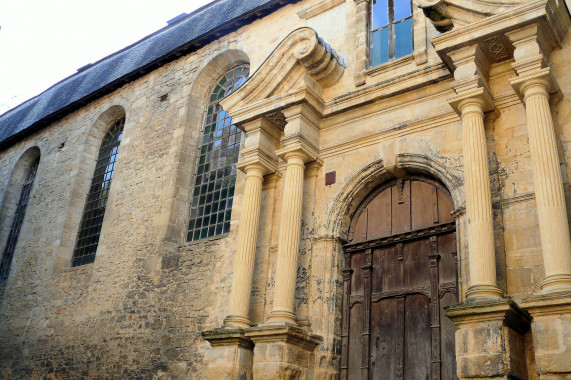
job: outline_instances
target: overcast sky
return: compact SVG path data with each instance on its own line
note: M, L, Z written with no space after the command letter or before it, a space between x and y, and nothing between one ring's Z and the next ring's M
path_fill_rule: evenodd
M0 114L12 108L45 90L55 83L76 72L78 68L98 60L133 43L166 25L166 21L182 13L188 13L212 0L21 0L0 0Z

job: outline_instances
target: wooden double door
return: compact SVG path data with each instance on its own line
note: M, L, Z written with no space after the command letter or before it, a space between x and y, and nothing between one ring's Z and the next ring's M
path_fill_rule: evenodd
M412 177L391 182L373 192L355 213L349 235L350 241L345 247L344 292L343 302L341 379L388 379L426 380L456 379L454 325L443 313L443 307L458 303L455 223L449 213L454 209L449 193L437 183L426 179Z

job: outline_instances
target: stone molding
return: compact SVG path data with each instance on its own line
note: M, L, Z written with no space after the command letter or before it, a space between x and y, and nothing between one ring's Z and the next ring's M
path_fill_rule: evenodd
M320 336L311 334L300 328L289 325L272 325L270 326L253 327L245 330L245 336L250 339L255 344L272 342L281 342L286 343L308 350L313 350L322 342L323 338Z
M202 337L209 342L212 347L231 346L236 346L247 349L253 349L254 347L253 341L246 336L244 330L240 329L219 328L217 329L202 332Z
M320 2L302 10L297 13L298 16L303 19L308 19L314 17L323 13L331 9L336 7L341 4L345 3L346 0L324 0Z
M509 31L533 23L537 23L545 36L545 41L552 47L561 46L564 39L570 23L567 11L563 2L555 0L539 0L513 9L506 12L491 16L465 26L437 36L432 41L437 53L450 70L454 72L454 65L447 53L457 49L469 43L481 42L486 56L490 59L491 63L495 62L499 59L508 59L511 54L499 56L493 52L498 48L485 42L491 38L497 38L507 52L511 52L513 48L507 39L502 35Z
M520 302L520 306L534 317L544 315L549 315L566 313L571 314L571 292L567 291L563 292L545 294L539 294L523 298Z

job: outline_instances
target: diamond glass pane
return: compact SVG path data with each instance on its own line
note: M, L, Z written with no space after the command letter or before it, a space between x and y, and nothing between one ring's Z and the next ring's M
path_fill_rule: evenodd
M193 188L190 216L187 237L188 242L227 233L230 229L230 218L236 179L236 169L235 165L238 160L242 133L232 122L231 118L220 106L219 101L240 87L246 80L249 74L249 68L245 66L238 66L230 71L221 78L209 97L210 103L206 108L203 139L197 164L194 190Z
M0 263L0 284L6 283L9 273L13 256L24 218L27 205L29 201L30 193L36 174L39 163L39 158L33 162L28 171L23 185L21 190L19 199L9 233L5 249L4 249Z
M72 266L78 266L94 262L96 252L98 244L109 191L114 172L116 160L119 150L125 119L123 118L115 122L104 137L100 149L94 173L85 205L73 255Z

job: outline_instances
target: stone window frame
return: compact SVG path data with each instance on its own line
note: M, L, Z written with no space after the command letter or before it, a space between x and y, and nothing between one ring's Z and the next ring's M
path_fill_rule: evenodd
M247 54L242 50L234 48L221 51L208 60L204 60L203 64L197 69L194 76L189 81L189 92L184 120L174 133L181 136L176 159L177 164L174 194L171 203L164 241L166 245L193 244L201 244L206 241L220 239L228 234L223 234L209 238L193 241L187 241L186 237L190 215L190 208L194 183L194 175L203 137L203 129L206 107L209 103L208 99L219 79L231 69L237 66L245 64L250 65L250 60ZM234 218L234 209L231 216ZM236 189L235 196L238 192Z
M371 67L371 20L372 0L354 0L355 4L355 10L353 22L355 39L354 60L354 81L356 86L361 86L366 84L367 78L383 74L402 67L414 62L417 67L428 62L427 25L426 18L423 12L417 5L416 1L412 0L413 38L413 50L412 54Z
M39 146L32 146L24 151L18 159L12 171L5 189L2 205L0 209L0 255L2 255L7 243L9 233L24 182L31 165L41 158L41 152ZM39 162L35 177L30 190L28 206L32 203L37 186L41 166L41 162ZM19 235L25 234L26 222L30 215L30 207L26 207L26 212L28 218L24 218ZM14 259L18 250L22 243L19 238L12 260L12 272L14 269ZM7 282L1 285L4 286Z
M114 203L116 187L111 186L107 203L107 208L101 229L99 243L97 248L95 262L79 266L72 267L73 253L82 216L90 186L92 176L94 172L100 147L104 137L115 121L125 117L123 132L122 145L125 145L126 133L129 129L130 121L126 113L127 106L116 104L107 108L96 118L78 149L79 160L76 171L65 219L54 265L54 273L82 268L90 267L97 263L104 255L102 242L108 229L108 219L109 209ZM120 150L115 164L117 169L121 167L122 157L124 153Z
M72 266L79 266L89 264L95 260L96 252L90 252L93 248L97 249L101 236L102 222L104 218L110 191L113 181L117 159L120 152L120 147L124 128L125 120L124 116L111 123L101 142L97 157L93 175L91 177L89 190L87 194L81 220L79 226L75 245L72 257ZM101 224L98 221L99 216L89 216L89 212L94 213L103 212ZM109 152L108 156L101 156L104 152ZM98 175L98 171L104 171ZM100 163L104 163L103 167ZM96 206L92 206L95 202Z

